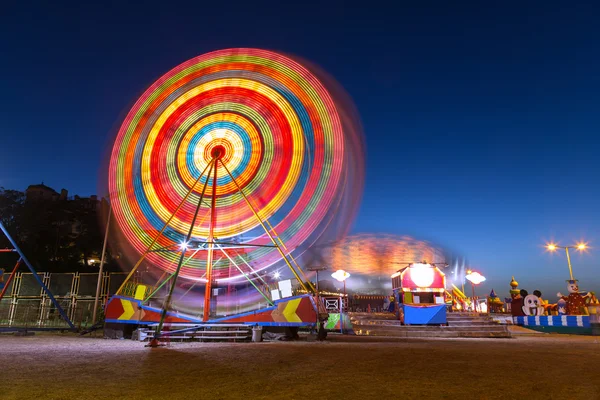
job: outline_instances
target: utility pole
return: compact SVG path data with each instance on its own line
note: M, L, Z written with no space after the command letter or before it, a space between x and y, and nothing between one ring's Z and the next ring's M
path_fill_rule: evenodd
M319 281L319 271L329 270L328 269L328 267L324 266L316 266L311 268L307 268L307 271L312 271L316 272L316 291L317 317L317 321L316 322L318 327L319 322L320 312L320 302Z
M112 204L109 199L109 207L107 221L102 252L97 283L92 320L92 326L95 325L97 317L97 312L103 274L103 268L105 260L106 251L107 245L107 241L109 232L110 224L112 209Z

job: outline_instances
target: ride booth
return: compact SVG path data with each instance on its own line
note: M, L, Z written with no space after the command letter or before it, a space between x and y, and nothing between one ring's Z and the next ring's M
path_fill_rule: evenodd
M444 273L437 267L433 265L425 263L413 263L391 275L395 300L398 305L396 314L401 323L407 325L440 325L447 324L445 297L445 287L446 281Z

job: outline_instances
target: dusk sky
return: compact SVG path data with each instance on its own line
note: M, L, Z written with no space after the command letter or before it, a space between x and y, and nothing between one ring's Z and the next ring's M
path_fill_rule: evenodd
M23 190L34 182L86 196L98 192L103 158L126 111L148 86L169 69L197 55L228 47L256 47L292 54L315 63L337 79L354 100L364 126L367 148L365 193L353 232L407 234L453 250L489 278L483 288L506 296L512 274L530 292L538 288L553 302L558 289L566 293L567 265L564 254L548 255L542 245L552 239L564 245L586 239L592 248L586 255L572 254L573 268L582 290L600 290L600 179L600 111L600 10L598 6L561 2L468 3L430 2L412 7L390 2L364 10L339 2L210 2L91 5L75 2L69 7L46 3L37 5L9 0L0 11L0 70L2 95L0 99L0 187Z

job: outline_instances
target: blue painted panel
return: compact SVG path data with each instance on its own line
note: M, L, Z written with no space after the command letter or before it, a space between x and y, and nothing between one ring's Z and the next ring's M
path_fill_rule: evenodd
M590 328L590 316L565 316L516 316L513 321L515 324L525 326L543 326L578 327Z
M404 313L404 324L433 324L438 325L447 323L446 314L446 305L417 306L413 306L406 304L403 305Z

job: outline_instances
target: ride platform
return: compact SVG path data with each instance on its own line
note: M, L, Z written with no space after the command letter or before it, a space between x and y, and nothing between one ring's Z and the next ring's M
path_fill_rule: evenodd
M310 327L316 325L317 317L317 307L314 299L311 295L307 294L273 301L275 305L253 311L222 317L211 318L207 322L197 317L170 311L166 313L164 323L173 324L229 323L265 326L296 327ZM142 300L116 295L109 299L105 312L105 319L106 323L148 325L159 323L162 313L162 309L145 305Z

